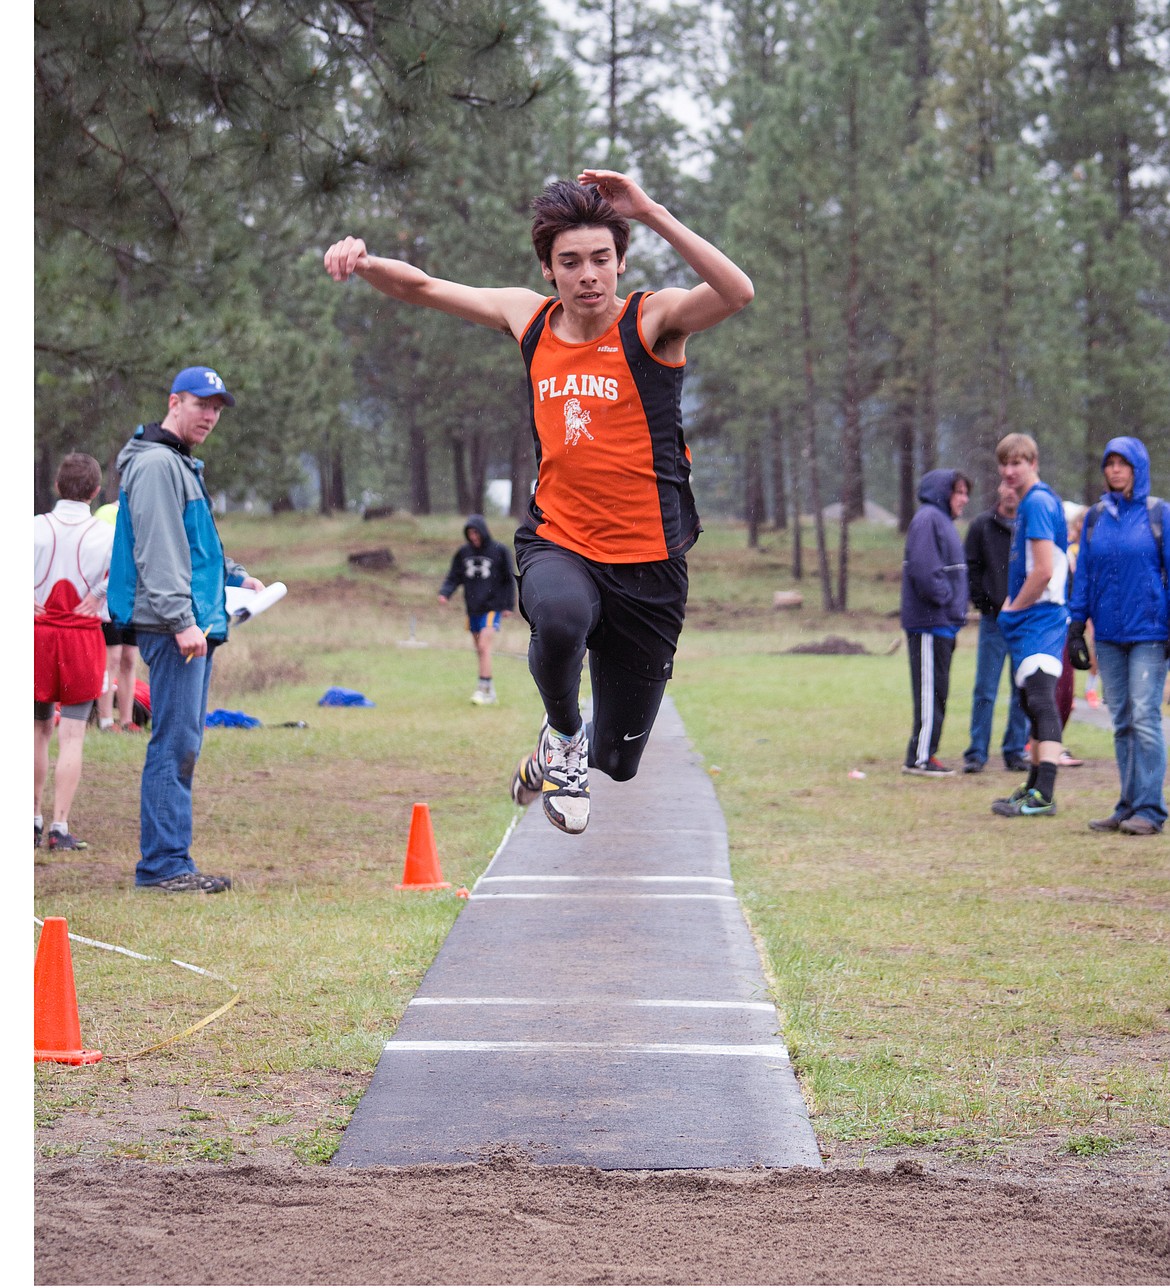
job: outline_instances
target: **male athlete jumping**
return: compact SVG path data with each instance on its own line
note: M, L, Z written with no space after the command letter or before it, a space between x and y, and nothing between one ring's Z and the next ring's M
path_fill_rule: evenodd
M371 256L361 238L348 237L328 248L324 267L337 282L355 274L388 296L508 332L519 342L526 367L539 477L525 519L515 535L521 611L530 626L529 666L547 711L535 752L523 759L512 777L512 795L522 805L541 795L545 815L562 832L581 833L589 821L589 765L622 782L634 777L669 678L687 599L686 554L701 530L689 482L690 458L682 433L680 405L687 337L722 321L752 301L753 283L727 256L686 227L624 174L586 169L576 182L552 182L533 203L532 238L543 276L557 292L551 299L525 288L479 288L435 278L402 261ZM625 271L631 219L661 235L702 279L696 286L618 296L619 276ZM594 708L592 725L585 728L579 706L580 672L588 649Z

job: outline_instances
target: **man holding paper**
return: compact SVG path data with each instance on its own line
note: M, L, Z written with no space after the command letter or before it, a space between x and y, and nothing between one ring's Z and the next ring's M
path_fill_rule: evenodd
M121 482L108 597L111 618L121 627L134 626L141 656L150 671L152 729L141 782L140 851L135 884L172 893L218 893L230 888L231 878L200 873L190 854L193 827L192 794L194 769L201 749L214 649L227 640L226 584L262 591L265 585L224 554L203 476L203 463L191 454L212 432L224 407L236 403L215 371L206 367L189 367L175 377L163 421L139 427L117 459Z

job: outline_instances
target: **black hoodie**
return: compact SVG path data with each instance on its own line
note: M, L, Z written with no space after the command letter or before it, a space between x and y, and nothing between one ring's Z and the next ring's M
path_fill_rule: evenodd
M450 597L457 587L463 586L466 609L469 616L513 610L515 606L515 586L511 556L507 548L492 538L482 515L471 515L463 529L467 537L473 529L480 534L482 543L479 550L468 540L454 555L447 575L438 592L444 598Z

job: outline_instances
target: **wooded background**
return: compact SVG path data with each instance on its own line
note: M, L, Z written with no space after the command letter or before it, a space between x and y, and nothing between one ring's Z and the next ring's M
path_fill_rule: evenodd
M1137 434L1152 450L1155 490L1170 490L1170 12L1163 0L735 0L713 5L636 0L261 0L38 0L36 7L36 509L51 506L54 467L67 450L89 451L107 466L107 494L117 489L112 460L137 423L162 418L173 372L195 362L216 366L239 401L203 451L214 488L273 508L388 505L418 513L483 510L486 479L511 478L515 511L534 474L521 360L510 338L385 299L359 282L340 288L321 269L324 247L347 232L437 275L480 285L544 285L529 240L530 202L546 181L593 165L622 169L743 266L757 285L754 305L690 345L686 416L701 510L744 517L753 544L767 524L790 530L797 575L813 542L827 607L847 607L849 522L875 501L908 523L920 474L937 464L964 468L976 482L976 506L992 499L995 441L1014 428L1039 440L1043 475L1066 496L1091 501L1101 492L1100 450L1111 435ZM675 254L643 230L634 236L624 290L693 281ZM837 501L844 518L803 538L800 519Z

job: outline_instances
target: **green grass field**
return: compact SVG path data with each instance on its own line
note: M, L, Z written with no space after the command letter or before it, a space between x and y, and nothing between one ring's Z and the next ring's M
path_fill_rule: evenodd
M855 527L851 614L825 617L808 578L803 610L775 612L772 592L791 588L785 538L769 535L770 549L747 551L741 528L714 526L692 552L691 605L671 693L716 785L729 830L732 866L823 1148L922 1145L954 1157L984 1157L1040 1134L1057 1135L1071 1157L1092 1157L1170 1126L1167 918L1170 878L1166 843L1090 834L1085 821L1111 808L1117 788L1109 734L1077 723L1066 736L1089 763L1060 777L1056 819L998 820L987 807L1017 781L1000 770L932 782L898 773L911 719L906 657L896 616L901 539L875 528ZM525 665L525 628L517 618L505 625L495 668L499 707L473 708L474 660L459 604L440 609L434 595L461 530L459 519L323 520L295 514L274 519L233 516L221 525L227 547L260 577L288 582L288 599L237 633L217 659L211 704L259 716L263 729L209 731L196 782L196 855L203 870L233 874L235 892L219 898L168 898L132 889L142 738L91 734L73 827L92 847L81 855L37 855L36 914L66 916L72 932L159 960L147 962L77 944L73 951L84 1041L108 1057L89 1070L36 1066L39 1154L127 1152L106 1142L103 1119L124 1089L162 1089L180 1105L199 1087L236 1098L236 1119L280 1127L262 1085L348 1074L352 1091L323 1108L314 1127L286 1144L303 1161L327 1160L377 1056L463 903L450 892L397 893L413 802L429 803L445 879L469 887L488 862L514 816L505 783L536 730L540 708ZM141 1142L140 1157L215 1160L249 1152L247 1131L200 1132L194 1123L185 1137ZM942 757L956 763L966 743L975 629L960 637ZM333 684L359 689L376 702L374 709L319 709L316 699ZM60 1152L53 1129L69 1113L88 1114L93 1140ZM396 559L388 573L353 573L346 554L385 545ZM791 654L833 635L865 647L865 655ZM240 992L240 1002L195 1034L171 1040ZM215 972L215 980L170 965L172 958Z

